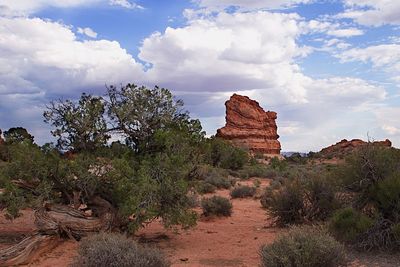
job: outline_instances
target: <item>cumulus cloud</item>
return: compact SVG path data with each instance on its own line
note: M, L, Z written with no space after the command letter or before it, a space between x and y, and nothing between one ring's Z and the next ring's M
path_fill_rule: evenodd
M372 26L380 26L385 24L400 25L400 1L394 0L344 0L346 11L336 16L339 18L347 18L354 19L358 23L363 25Z
M75 97L83 91L92 91L103 92L105 84L126 82L134 80L142 80L142 66L138 63L115 41L101 40L79 41L69 27L59 23L44 20L37 18L0 18L0 78L1 82L0 89L0 112L3 116L0 120L2 128L21 121L31 121L40 122L44 103L48 102L49 98L55 98L60 96ZM21 119L22 114L26 116L35 116L35 120ZM43 127L36 125L37 130ZM25 112L28 108L30 112Z
M91 38L97 38L97 34L98 35L95 31L88 27L84 28L82 28L78 27L77 32L81 34L85 35Z
M334 77L323 79L314 79L304 74L297 62L299 58L306 56L311 52L308 47L299 46L298 39L310 30L299 15L256 11L258 12L234 13L219 12L216 16L209 17L193 16L187 26L176 28L167 28L164 33L156 33L145 39L140 50L139 58L153 66L147 71L146 78L151 81L158 81L167 87L174 88L176 93L184 98L192 111L207 123L207 128L212 130L211 134L215 133L215 129L223 125L224 103L233 92L244 94L258 100L264 107L278 112L278 125L283 128L281 134L284 149L298 150L317 149L343 138L353 138L355 124L358 130L354 137L364 138L371 125L371 113L375 104L385 100L386 92L384 88L361 79L349 77ZM364 118L355 122L351 120L358 116ZM328 23L325 31L333 27Z

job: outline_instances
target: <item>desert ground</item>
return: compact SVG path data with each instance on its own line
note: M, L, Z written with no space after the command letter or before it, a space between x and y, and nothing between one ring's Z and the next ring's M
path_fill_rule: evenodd
M165 230L157 220L135 234L134 239L141 243L159 247L169 258L173 267L228 266L258 266L260 261L258 252L261 245L273 242L279 233L285 232L285 228L276 227L267 213L261 206L258 198L232 199L233 212L231 217L216 217L210 218L202 217L200 209L197 209L200 219L194 228L187 230ZM0 249L15 243L35 230L33 212L32 210L24 210L22 216L12 221L6 219L2 213L0 220ZM78 242L70 240L65 240L52 250L43 254L28 266L55 267L70 266L77 252ZM374 253L360 253L348 249L349 267L391 267L400 266L400 254L395 255ZM259 179L261 183L259 192L268 186L271 180L267 179ZM213 194L229 197L229 190L219 190ZM255 178L239 183L245 185L252 185Z

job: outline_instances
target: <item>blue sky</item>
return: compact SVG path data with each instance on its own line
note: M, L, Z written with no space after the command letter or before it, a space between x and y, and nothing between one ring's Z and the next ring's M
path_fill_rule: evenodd
M234 93L247 95L256 100L267 110L278 112L278 131L283 151L315 151L345 138L391 139L396 147L400 147L400 15L400 0L170 0L69 0L0 0L0 130L23 125L35 136L38 143L51 141L49 127L43 123L42 114L46 104L54 98L78 98L81 92L103 94L105 84L123 84L129 82L151 86L157 85L169 88L185 102L193 117L199 118L208 134L212 136L224 123L224 102Z

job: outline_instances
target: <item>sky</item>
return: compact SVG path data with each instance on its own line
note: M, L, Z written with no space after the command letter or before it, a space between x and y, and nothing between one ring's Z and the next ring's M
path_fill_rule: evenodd
M183 99L192 117L200 119L208 135L213 135L225 122L225 102L234 93L245 95L258 101L265 110L272 110L278 113L278 132L283 151L315 151L344 139L358 138L376 140L391 139L395 147L400 147L400 2L395 0L121 0L0 0L0 130L22 125L35 136L35 141L40 144L51 141L50 126L43 122L43 112L50 101L56 99L77 99L82 92L101 95L105 93L105 85L124 85L128 82L151 87L156 85L170 89L177 97Z

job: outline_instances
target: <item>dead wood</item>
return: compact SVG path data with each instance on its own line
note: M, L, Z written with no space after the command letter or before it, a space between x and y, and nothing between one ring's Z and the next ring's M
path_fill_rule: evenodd
M58 236L53 236L37 233L24 239L17 244L5 249L0 250L0 266L12 266L24 264L28 264L40 255L52 249L58 245L61 240Z
M73 238L78 240L83 237L91 233L108 230L111 224L110 221L114 217L109 214L105 214L101 218L87 217L83 212L76 210L72 207L59 205L48 204L35 212L35 224L38 231L31 236L24 239L17 244L5 249L0 250L0 266L11 266L29 263L43 253L53 248L61 241L63 237Z

